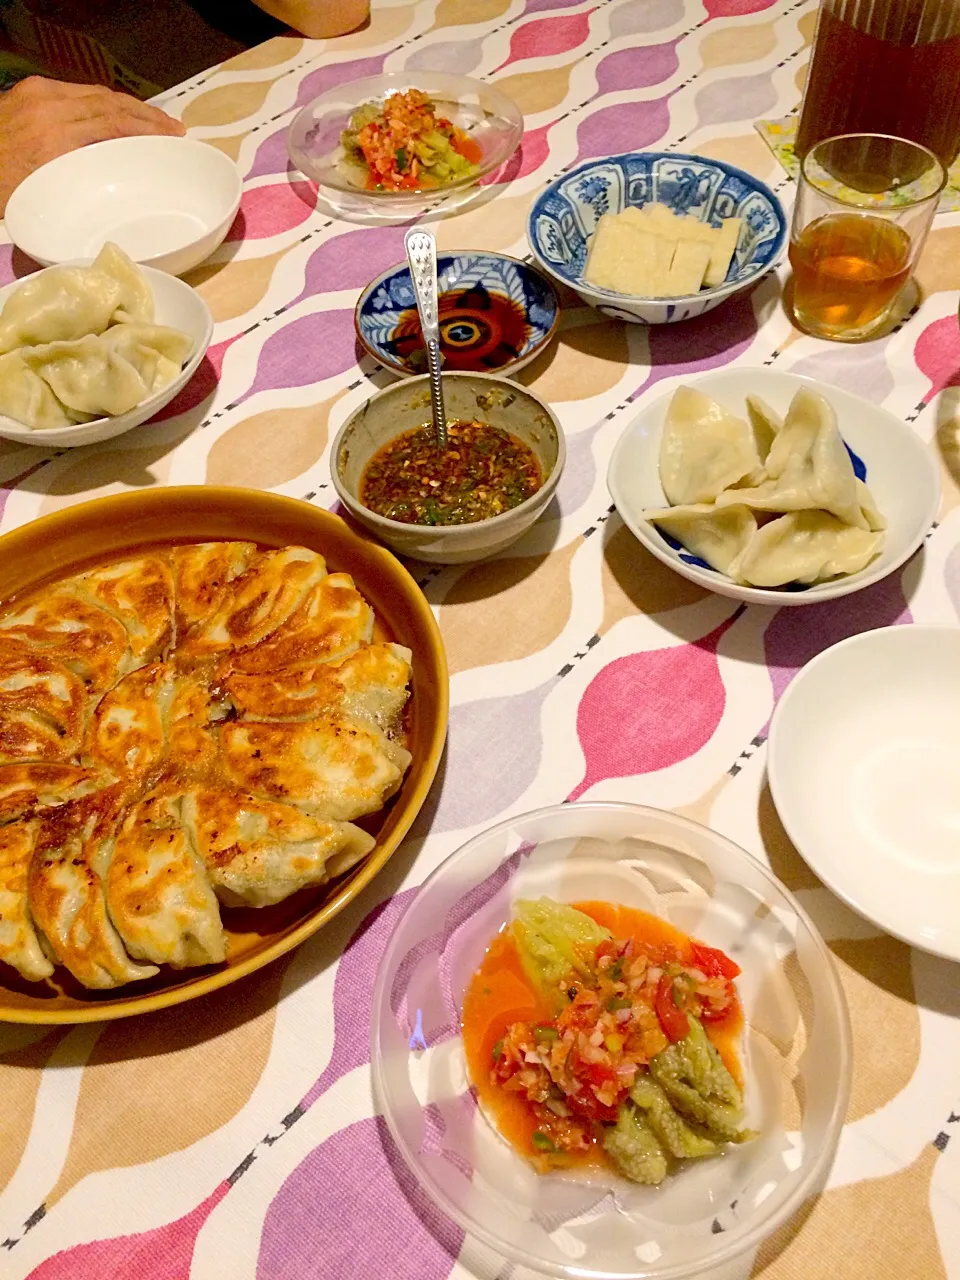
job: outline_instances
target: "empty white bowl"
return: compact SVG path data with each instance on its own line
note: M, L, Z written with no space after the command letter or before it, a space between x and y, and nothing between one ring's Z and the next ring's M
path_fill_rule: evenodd
M206 303L192 287L166 272L146 266L141 266L155 297L155 323L176 328L188 334L193 340L192 352L177 378L127 413L70 426L39 430L32 429L13 419L0 414L0 437L40 447L71 447L104 441L120 435L143 423L167 405L190 380L205 355L213 333L213 318ZM0 311L8 297L25 282L19 279L0 289ZM93 260L88 257L68 265L88 265Z
M815 873L855 910L909 944L960 961L960 675L960 628L901 625L867 632L828 649L800 671L781 698L770 727L768 769L772 797L788 835Z
M205 260L224 239L238 211L242 190L241 176L230 157L202 141L165 136L145 136L110 140L74 150L36 169L15 190L7 204L4 224L11 239L24 253L45 266L95 256L107 240L118 244L133 260L179 276Z
M823 396L835 409L842 437L865 468L865 478L888 525L882 552L861 572L804 587L793 584L773 590L741 585L691 556L643 517L643 511L668 506L658 474L661 438L672 391L650 404L627 426L616 445L608 468L608 487L622 519L645 548L679 574L718 594L746 602L778 606L804 606L859 591L895 571L918 549L936 517L940 501L940 476L933 454L910 427L887 410L849 392L799 375L762 368L740 367L689 379L686 384L713 398L732 413L745 416L747 394L757 395L783 416L797 391L805 387Z

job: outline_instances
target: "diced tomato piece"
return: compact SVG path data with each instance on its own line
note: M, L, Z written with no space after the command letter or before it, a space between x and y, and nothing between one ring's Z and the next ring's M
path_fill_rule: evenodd
M655 1008L664 1032L671 1043L685 1039L689 1032L689 1020L686 1013L676 1005L674 998L674 979L667 974L663 974L660 979L655 998Z
M702 972L708 977L714 977L721 976L729 980L737 978L741 973L740 967L728 956L722 951L695 941L692 944L692 952L691 965Z
M456 130L451 140L451 145L454 150L470 163L479 164L483 157L482 149L476 140L460 130Z

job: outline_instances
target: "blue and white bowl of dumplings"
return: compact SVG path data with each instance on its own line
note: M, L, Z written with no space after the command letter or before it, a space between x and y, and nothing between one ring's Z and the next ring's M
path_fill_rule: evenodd
M849 392L802 376L763 368L734 368L697 377L647 405L625 429L611 455L607 484L619 514L644 549L685 578L717 594L745 602L776 606L809 605L857 592L894 572L918 551L937 516L941 494L939 469L932 452L910 427L887 410ZM758 454L731 463L749 428L747 447ZM737 477L742 465L752 470Z
M687 320L705 314L730 297L753 286L776 266L785 246L788 224L781 202L764 183L735 166L701 156L647 151L627 153L589 161L551 182L534 203L528 219L528 239L537 262L556 281L574 290L581 300L614 318L651 325ZM590 241L604 213L620 214L627 206L639 209L651 204L666 206L674 215L692 217L718 228L726 218L742 219L738 241L723 283L684 295L667 298L623 293L589 283L584 279Z
M129 314L121 308L104 327L103 302L82 275L79 281L72 268L91 266L92 258L50 267L0 288L0 437L40 447L72 447L110 440L142 424L168 405L192 378L205 355L213 333L213 318L204 300L185 282L160 270L133 263L122 254L116 268L124 276L122 295L136 313ZM43 350L49 358L43 377L24 369L17 352ZM99 406L114 402L118 407L130 402L131 360L141 378L138 403L122 412L107 414ZM150 336L139 325L179 331L180 339L153 334L160 347L149 346ZM65 309L70 315L71 341L55 341L66 329L56 326ZM52 394L51 381L76 405L94 409L67 408ZM15 409L43 424L31 427L9 414Z

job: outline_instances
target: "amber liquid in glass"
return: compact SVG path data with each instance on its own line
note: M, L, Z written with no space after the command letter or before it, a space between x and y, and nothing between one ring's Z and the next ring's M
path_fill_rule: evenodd
M927 43L900 43L879 37L840 19L829 4L823 4L796 141L796 154L801 160L816 143L838 135L863 132L890 134L917 142L933 151L947 168L960 150L960 34ZM871 0L871 30L882 31L897 28L886 12L906 0Z
M825 216L809 224L791 244L789 254L794 273L794 309L799 323L815 332L854 337L867 333L874 324L880 323L909 276L911 240L905 231L894 223L869 214L839 213Z

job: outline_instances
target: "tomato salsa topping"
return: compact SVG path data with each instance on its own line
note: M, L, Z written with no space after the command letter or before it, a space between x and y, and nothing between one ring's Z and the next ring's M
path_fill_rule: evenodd
M607 1164L631 1180L657 1184L683 1159L720 1154L724 1144L752 1137L742 1126L742 1075L735 1047L743 1020L734 982L741 970L727 954L693 940L654 916L610 903L586 902L571 907L547 899L517 903L515 921L495 938L466 992L462 1020L468 1067L480 1101L503 1135L542 1172L583 1164Z
M532 450L513 435L488 424L476 420L448 422L448 445L444 450L438 447L432 423L402 433L379 449L368 462L361 478L359 500L370 510L382 516L405 523L432 525L457 525L491 518L521 504L542 486L541 466Z

